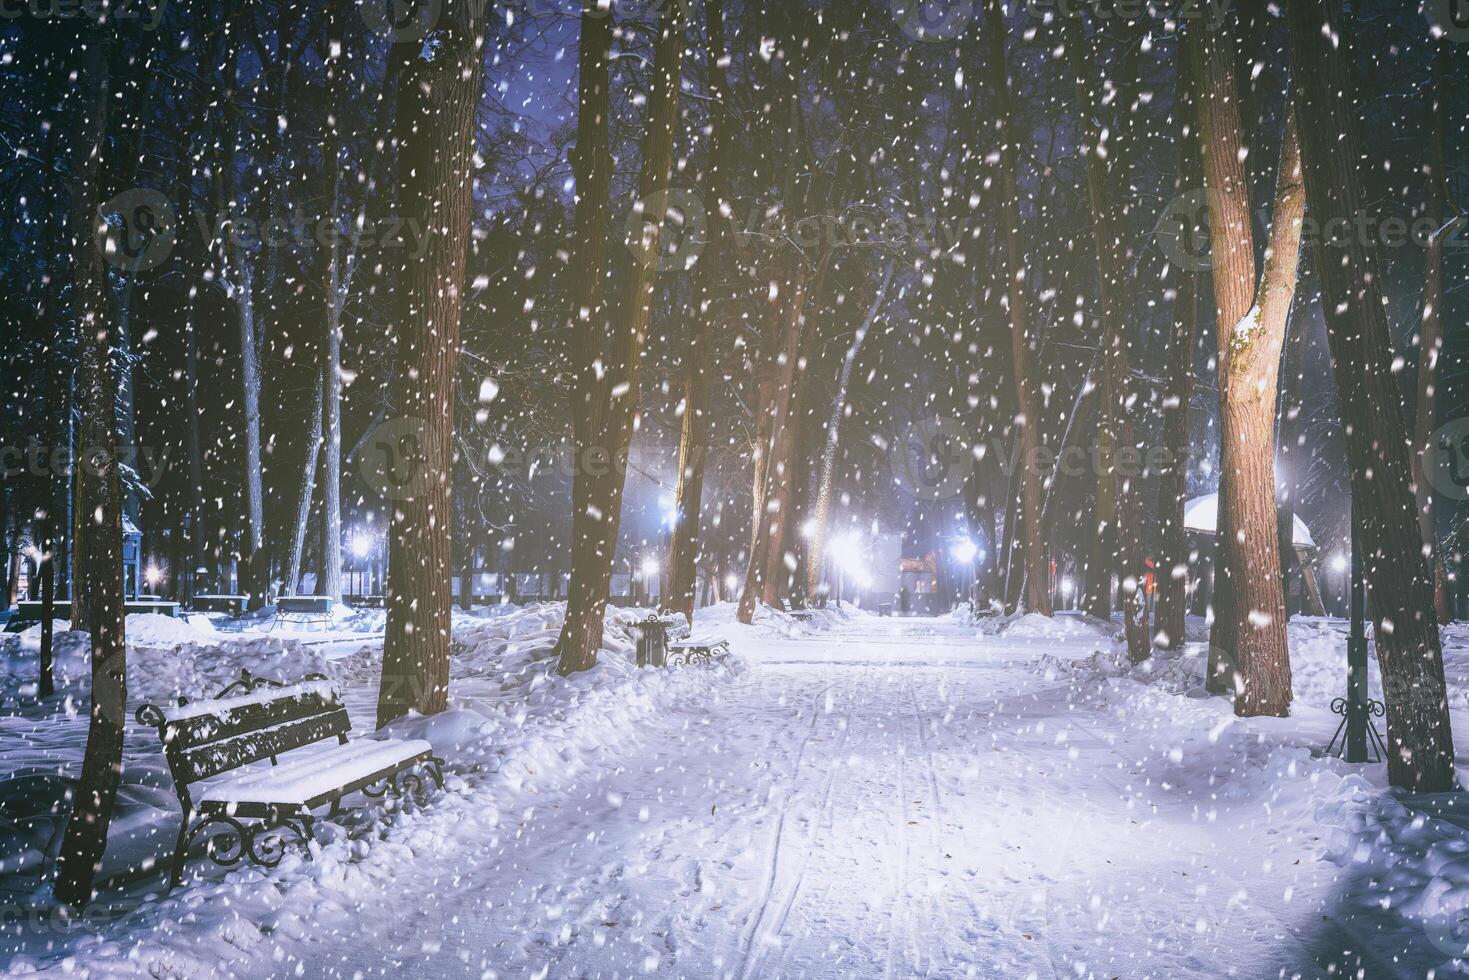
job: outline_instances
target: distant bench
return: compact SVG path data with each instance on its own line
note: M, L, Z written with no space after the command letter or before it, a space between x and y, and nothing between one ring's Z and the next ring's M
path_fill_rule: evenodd
M243 615L249 598L245 595L233 594L203 594L192 596L188 602L192 611L204 613L224 613L237 618Z
M716 635L694 636L687 618L681 613L667 613L651 616L634 624L638 632L637 645L637 666L679 666L697 663L708 664L727 655L729 651L728 640Z
M280 597L275 600L276 617L271 629L281 622L311 623L315 622L330 623L335 602L331 596L302 596Z
M314 808L330 803L330 817L340 812L341 801L355 791L376 798L388 793L424 795L423 770L442 789L442 763L425 740L348 740L350 722L335 687L321 674L310 674L301 682L289 685L243 673L213 698L191 702L181 697L175 706L142 705L135 714L139 722L157 729L175 784L183 816L170 872L170 884L179 885L189 847L203 834L209 858L228 867L245 859L268 868L278 865L290 834L302 843L314 839ZM333 737L337 746L305 748ZM189 786L203 782L194 801ZM269 758L270 766L253 765Z

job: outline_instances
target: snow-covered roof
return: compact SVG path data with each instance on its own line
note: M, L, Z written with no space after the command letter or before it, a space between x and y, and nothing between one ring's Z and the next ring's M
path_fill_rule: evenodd
M1186 530L1214 535L1217 528L1218 493L1198 497L1187 501L1185 505L1184 522ZM1316 545L1307 526L1298 514L1293 514L1293 544L1299 547L1315 548Z

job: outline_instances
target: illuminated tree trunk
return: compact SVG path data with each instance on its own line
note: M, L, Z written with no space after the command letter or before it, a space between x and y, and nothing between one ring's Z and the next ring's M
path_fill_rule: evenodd
M75 542L76 599L84 599L86 617L79 625L91 634L91 699L88 737L72 815L67 824L55 870L55 895L61 901L78 908L91 898L94 879L101 865L120 780L126 705L125 634L121 501L116 443L116 383L112 366L112 335L106 315L106 277L94 232L97 228L99 162L105 147L108 89L109 28L90 29L80 90L87 93L73 178L73 303L77 314L81 411L77 511L83 515Z
M322 251L323 308L325 321L321 408L322 425L321 452L323 459L323 542L322 575L315 593L340 601L342 595L341 466L341 415L342 393L341 354L341 266L337 237L333 235L318 246ZM321 215L322 227L337 227L340 192L339 132L340 90L340 58L329 54L334 46L339 47L342 28L336 3L329 12L327 73L328 117L322 151L326 185Z
M791 296L776 296L772 308L776 315L775 343L764 370L768 378L761 385L763 393L759 406L760 423L757 432L757 447L764 464L757 467L757 506L752 515L752 546L737 617L741 623L752 623L756 607L762 599L773 605L767 583L774 587L773 575L790 503L790 443L785 428L792 423L789 417L793 401L797 356L805 321L804 308L811 294L819 290L831 255L830 242L824 244L813 271L805 270L802 255L792 250L788 257L790 271L783 279L794 288Z
M885 267L873 301L845 354L839 376L837 389L825 432L826 436L819 465L819 480L812 505L811 534L808 544L807 565L807 592L813 595L818 594L824 574L824 564L831 509L835 488L835 474L840 438L841 423L846 413L847 395L854 366L867 337L882 307L895 270L896 258L890 258Z
M311 525L311 509L323 435L324 384L322 372L318 372L312 400L313 408L307 439L307 457L303 466L298 495L296 520L292 530L292 537L287 562L285 593L293 596L297 594L303 569L303 558L307 528Z
M1257 275L1249 203L1249 187L1243 167L1244 138L1236 92L1231 35L1222 30L1187 30L1183 50L1194 79L1208 204L1212 282L1216 308L1217 360L1221 418L1226 417L1231 333L1253 307ZM1235 533L1229 522L1233 511L1222 503L1230 497L1235 466L1231 457L1238 447L1226 439L1221 439L1220 455L1219 508L1216 520L1212 627L1206 685L1213 693L1224 693L1236 687L1235 667L1237 650L1233 568L1221 543Z
M727 79L722 60L725 56L722 0L706 0L705 11L709 42L708 63L710 98L710 169L707 183L710 199L705 209L709 241L700 259L694 325L688 357L688 372L684 386L684 412L680 439L674 517L668 562L667 605L693 622L695 605L703 487L709 449L713 357L721 286L729 271L725 267L726 257L734 254L726 248L722 205L728 198L726 141L728 137Z
M1027 323L1026 259L1021 222L1016 136L1012 130L1010 85L1005 46L1005 26L1000 0L986 0L987 25L1000 152L1002 219L1006 225L1007 293L1005 299L1008 313L1011 362L1017 401L1015 424L1020 449L1017 476L1020 481L1020 522L1025 586L1023 604L1026 610L1047 615L1052 613L1043 525L1041 520L1043 475L1039 463L1040 437L1040 404L1032 375L1031 346Z
M559 671L565 675L594 666L600 645L615 555L625 481L624 459L631 441L639 394L639 368L650 320L660 258L661 229L667 211L674 128L678 121L679 88L684 41L681 4L668 4L660 11L639 187L637 230L627 244L636 255L617 314L623 319L606 331L611 339L604 378L596 382L595 351L601 347L601 335L592 336L578 329L578 384L593 386L583 422L585 445L602 449L614 464L587 474L585 458L574 480L588 483L581 501L582 530L574 529L572 580L565 623L558 643ZM591 74L583 79L580 128L578 138L578 164L588 166L582 155L605 152L606 110L605 67L610 35L603 37L604 23L588 35L589 20L611 20L608 10L589 7L583 17L582 68ZM577 239L585 249L589 236L606 227L605 204L600 218L582 214L578 201ZM578 193L601 194L600 175L578 172ZM598 278L605 274L600 262L595 266L581 265L581 275ZM579 316L587 317L592 307L583 304ZM586 299L600 306L600 297L582 296ZM589 111L599 118L586 120Z
M1445 792L1455 788L1453 745L1431 575L1424 553L1411 480L1410 432L1392 367L1394 359L1381 289L1381 272L1375 248L1353 234L1316 243L1316 259L1350 467L1354 511L1361 544L1387 712L1388 772L1392 785L1425 792ZM1348 70L1351 47L1342 0L1293 0L1288 6L1293 86L1296 92L1305 191L1314 218L1327 228L1334 222L1351 223L1365 208L1358 170L1361 144Z
M1079 17L1064 17L1066 47L1072 66L1079 105L1085 117L1083 143L1086 160L1088 195L1094 217L1094 232L1099 272L1098 285L1102 314L1101 344L1104 351L1098 427L1104 444L1117 449L1136 447L1128 411L1130 382L1128 346L1124 336L1125 315L1120 302L1127 275L1124 253L1108 187L1112 156L1106 150L1099 95L1103 88L1091 62ZM1098 472L1099 510L1104 488L1109 492L1116 512L1112 524L1117 548L1111 558L1119 578L1124 628L1130 657L1135 663L1146 659L1151 649L1139 594L1144 575L1142 547L1138 538L1138 516L1132 480L1118 473L1114 464L1103 463Z
M1234 710L1241 716L1288 714L1292 691L1276 519L1275 414L1280 357L1297 281L1304 204L1295 114L1287 115L1263 278L1254 308L1229 336L1230 356L1224 382L1221 444L1231 447L1224 458L1231 469L1227 493L1220 496L1222 523L1234 529L1232 535L1216 537L1216 545L1233 584L1234 634L1239 684Z
M397 125L399 200L404 217L436 230L417 259L406 260L398 288L399 369L396 375L395 404L416 429L411 438L400 441L409 478L392 504L389 534L386 631L377 718L379 727L413 710L427 715L446 708L450 651L453 404L464 266L469 243L477 108L481 100L482 6L467 0L447 3L428 41L397 42L389 51L401 74Z

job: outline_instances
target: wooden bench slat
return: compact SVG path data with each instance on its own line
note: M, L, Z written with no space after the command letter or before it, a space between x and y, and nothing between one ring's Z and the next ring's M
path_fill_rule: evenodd
M235 737L284 723L334 711L341 707L335 691L304 691L294 696L265 700L238 699L240 703L232 705L225 701L215 708L206 702L195 703L205 710L189 717L168 720L163 735L166 743L181 749L192 749L206 743Z
M272 727L182 750L177 753L175 777L183 776L185 782L194 782L331 737L345 735L350 729L350 721L344 707L332 711L282 723Z

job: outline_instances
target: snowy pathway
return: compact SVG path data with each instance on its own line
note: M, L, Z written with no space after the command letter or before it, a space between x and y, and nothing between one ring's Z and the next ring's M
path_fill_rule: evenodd
M1360 955L1336 914L1337 868L1316 858L1320 844L1258 794L1169 785L1162 777L1170 751L1162 732L1071 701L1067 687L1028 668L1041 653L1083 656L1092 646L1058 640L976 639L972 630L930 621L865 619L819 639L744 641L752 667L713 704L693 705L657 720L620 764L591 769L500 826L498 839L469 845L452 881L404 881L396 894L366 898L394 909L386 934L355 930L313 937L291 974L340 977L579 976L791 977L904 976L1057 977L1324 976L1330 963L1366 968L1369 977L1415 974Z

